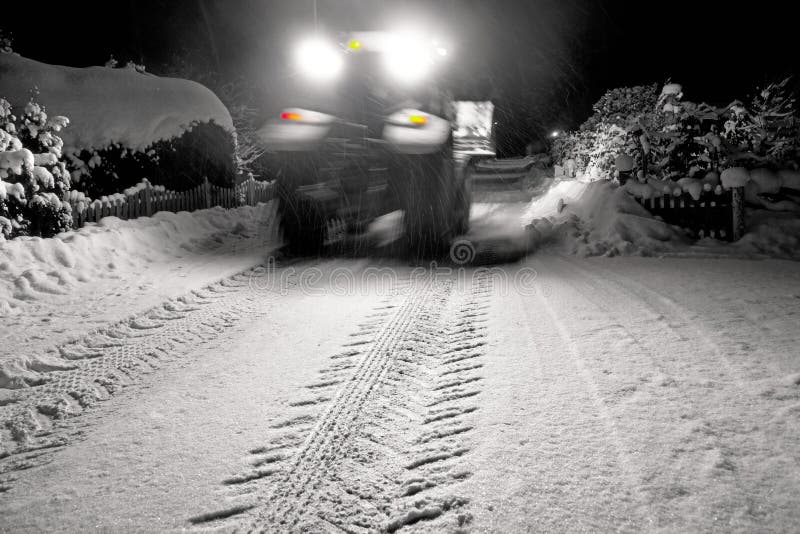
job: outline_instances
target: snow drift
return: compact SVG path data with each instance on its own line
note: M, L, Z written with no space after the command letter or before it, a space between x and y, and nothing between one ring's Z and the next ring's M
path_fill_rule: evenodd
M133 313L147 309L167 299L261 263L278 242L274 223L274 202L228 210L219 207L195 212L160 212L151 217L125 221L109 216L97 223L47 239L23 237L0 243L0 365L0 388L21 387L37 381L37 371L52 369L61 364L57 354L46 354L53 344L66 341L101 324L123 319ZM36 334L47 332L47 337Z
M234 129L229 112L212 91L200 84L187 80L154 76L128 68L110 68L96 66L85 68L50 65L9 53L0 53L0 95L21 110L30 99L32 89L38 89L37 101L46 106L49 112L68 117L71 125L60 134L64 140L66 152L93 149L101 149L113 144L119 144L128 149L141 150L156 142L181 136L194 123L214 122L231 133Z
M673 250L678 246L688 243L688 239L681 230L656 219L623 189L608 181L583 182L577 181L562 181L553 186L546 194L532 202L523 218L528 227L534 247L549 244L560 244L567 252L586 256L603 255L652 255Z
M748 212L746 224L747 232L738 242L728 243L708 238L695 241L682 229L657 219L634 199L635 188L618 186L610 181L585 182L574 180L565 180L557 183L544 194L531 202L522 218L523 225L527 225L530 250L548 245L558 247L564 252L584 256L638 255L642 256L665 255L696 256L768 257L800 259L800 220L795 213L754 210ZM635 186L649 187L648 185L631 182Z

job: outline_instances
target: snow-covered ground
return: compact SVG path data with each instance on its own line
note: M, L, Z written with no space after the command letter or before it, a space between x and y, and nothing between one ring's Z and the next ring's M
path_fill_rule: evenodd
M10 241L15 258L0 270L6 308L3 326L4 361L66 363L30 365L0 392L0 512L4 530L74 532L234 531L299 532L791 532L800 524L800 270L792 260L763 259L768 249L660 239L677 231L643 214L614 188L574 183L559 185L532 205L474 205L472 229L462 243L482 266L414 266L395 259L299 259L263 265L275 240L268 230L270 207L159 216L150 221L108 221L53 241ZM385 217L375 231L390 240L395 217ZM61 277L46 270L61 261Z
M125 221L112 217L51 239L25 238L0 242L0 400L4 388L17 388L36 383L42 371L72 366L53 349L71 339L158 305L164 301L261 263L280 244L275 234L274 205L270 203L233 210L216 209L176 213L160 212L153 217Z
M259 270L216 284L186 300L173 324L118 337L118 345L51 382L50 389L1 408L8 414L16 404L40 406L29 442L45 448L3 459L0 511L10 531L159 531L258 527L270 532L328 531L336 524L354 531L394 530L428 532L622 531L629 532L789 532L800 522L800 426L800 331L800 272L792 262L719 259L580 258L550 254L532 257L498 272L456 271L433 280L415 275L411 267L389 261L333 260L300 263L278 269L287 284L269 284ZM394 272L393 287L367 284L347 293L328 283L347 271L360 280L375 266ZM108 332L82 340L83 349L108 345ZM88 408L87 383L109 400ZM298 280L311 271L322 275L309 292ZM165 316L161 310L141 316L142 322ZM52 401L61 395L69 399L60 407ZM102 382L103 373L119 377Z

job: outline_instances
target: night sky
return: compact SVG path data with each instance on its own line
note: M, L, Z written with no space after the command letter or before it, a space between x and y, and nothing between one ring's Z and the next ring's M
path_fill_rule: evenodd
M503 128L497 141L506 153L520 152L527 141L557 128L574 128L589 115L591 104L608 88L665 81L669 78L683 84L686 98L722 104L751 94L756 87L797 73L800 62L797 22L790 2L762 1L739 7L734 2L700 1L523 0L514 1L443 0L431 1L317 0L318 24L322 29L359 29L389 27L399 20L420 20L425 26L436 26L454 42L451 79L463 98L494 98ZM15 2L15 7L3 7L0 29L12 34L17 53L45 62L78 66L103 64L113 54L117 60L143 62L151 73L161 74L178 53L193 59L199 69L214 69L227 78L244 77L258 89L265 117L283 104L290 87L288 58L292 43L314 27L313 0L132 0L99 2Z

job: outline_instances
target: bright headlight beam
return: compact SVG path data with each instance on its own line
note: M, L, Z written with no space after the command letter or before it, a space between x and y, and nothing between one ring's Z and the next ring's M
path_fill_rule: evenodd
M300 44L297 49L296 54L296 62L299 69L308 77L320 80L332 79L342 70L343 61L340 52L334 47L322 40L318 39L311 39Z
M421 79L428 74L433 62L430 46L426 46L425 41L414 35L398 34L392 36L386 44L385 59L387 69L392 76L402 82L413 83Z

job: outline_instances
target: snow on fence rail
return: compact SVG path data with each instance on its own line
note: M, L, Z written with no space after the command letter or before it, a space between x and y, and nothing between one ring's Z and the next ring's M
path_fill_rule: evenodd
M73 214L73 227L77 229L89 222L97 222L104 217L113 216L123 219L131 219L150 216L160 211L178 212L183 211L191 211L219 206L226 208L233 208L246 205L254 206L260 202L266 202L276 196L273 182L263 182L250 178L228 189L211 184L206 177L203 183L192 189L181 192L167 190L162 187L154 186L145 180L139 187L131 188L124 194L118 194L96 200L87 205L85 200L80 200L67 193L63 200L71 205Z
M697 237L709 237L729 241L736 241L744 234L743 194L741 187L719 192L704 192L696 201L688 192L678 196L662 196L645 199L636 196L636 200L652 214L659 217L666 222L689 230Z

